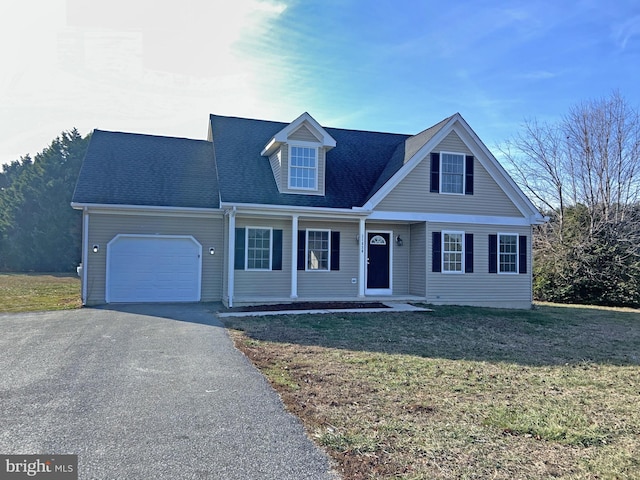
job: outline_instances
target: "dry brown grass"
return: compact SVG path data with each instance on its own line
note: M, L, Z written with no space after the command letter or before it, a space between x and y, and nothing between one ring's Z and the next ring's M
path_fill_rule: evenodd
M329 452L345 479L394 478L419 479L534 479L553 478L576 479L640 479L640 315L634 311L543 306L532 312L442 307L429 314L387 313L257 317L228 320L227 324L238 347L264 371L290 410L301 418L310 436Z

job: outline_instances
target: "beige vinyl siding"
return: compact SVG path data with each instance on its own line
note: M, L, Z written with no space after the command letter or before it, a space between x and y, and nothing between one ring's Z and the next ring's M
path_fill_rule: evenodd
M358 294L358 283L352 283L352 278L358 278L359 268L359 253L356 238L360 226L356 223L334 222L314 222L302 219L299 223L299 230L314 229L340 231L340 271L314 271L298 270L298 297L303 298L355 298Z
M466 195L444 194L430 192L430 155L427 155L376 207L376 211L441 213L498 216L523 217L523 215L483 167L476 157L474 161L474 195ZM446 151L471 155L470 151L455 132L451 132L433 151L437 152Z
M290 298L291 286L290 276L291 266L291 222L286 220L258 219L236 217L236 228L254 227L263 228L269 228L283 230L282 255L282 270L259 271L245 270L235 270L234 275L235 279L234 288L234 301L250 300L252 298L263 298L267 297L280 298Z
M426 291L426 274L428 265L427 261L430 257L426 253L427 249L426 238L426 223L417 223L410 225L410 237L411 241L410 248L409 275L410 282L409 287L409 294L413 295L424 296Z
M467 146L453 130L442 140L434 150L434 151L439 152L443 151L459 153L463 153L466 155L472 155L471 150Z
M296 141L317 142L322 141L314 135L305 125L302 125L294 132L288 136L288 139Z
M281 174L280 184L282 193L298 194L305 195L325 195L325 182L326 160L326 149L323 147L317 147L318 175L318 190L300 190L288 188L289 182L288 176L289 174L289 144L285 144L280 148L281 156Z
M206 218L185 216L107 214L91 212L89 216L89 225L87 279L87 292L86 305L93 305L105 303L107 244L118 234L171 235L192 235L202 246L202 268L201 301L219 301L222 297L223 259L224 261L223 216ZM92 245L99 245L100 249L98 253L93 253ZM212 247L216 249L215 255L210 255L208 250Z
M470 305L491 307L514 308L530 308L532 303L531 246L532 227L517 227L511 226L429 223L427 230L427 302L435 304ZM474 272L461 274L432 272L432 251L433 231L461 231L474 234ZM500 274L488 273L488 235L498 233L514 233L520 235L526 235L528 239L527 256L527 274Z
M280 192L283 187L281 183L282 171L282 164L281 159L282 153L280 149L273 154L269 158L270 163L276 183Z

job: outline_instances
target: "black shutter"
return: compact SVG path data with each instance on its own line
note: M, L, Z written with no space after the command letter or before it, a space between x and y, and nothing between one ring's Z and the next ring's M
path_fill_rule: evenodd
M440 154L433 152L431 155L431 163L430 186L430 192L439 193L439 176L440 158Z
M432 232L432 272L441 272L441 232Z
M466 156L465 161L466 159L465 172L465 194L469 195L473 195L474 191L474 156Z
M497 235L492 233L489 237L489 248L488 255L489 265L488 269L489 273L497 273L498 264L497 241Z
M283 231L274 229L272 232L273 241L272 250L272 270L282 270L282 247Z
M297 270L305 270L305 263L306 241L306 232L303 230L298 230L298 237L297 260Z
M519 274L527 274L527 236L519 236Z
M235 237L234 260L234 269L239 270L245 270L245 228L235 228Z
M473 249L474 248L473 241L473 234L465 234L465 273L473 273L474 269L474 265L473 264L474 260L474 256Z
M340 268L340 231L331 231L331 254L330 262L331 260L330 270L334 271L338 271Z

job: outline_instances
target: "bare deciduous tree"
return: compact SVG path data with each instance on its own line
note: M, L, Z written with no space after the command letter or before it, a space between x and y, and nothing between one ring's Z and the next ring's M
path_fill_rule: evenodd
M551 217L551 221L538 229L534 245L538 267L537 273L548 278L538 278L536 285L545 285L547 290L543 296L557 300L598 301L604 303L640 304L640 219L638 214L640 197L640 116L617 91L608 97L581 103L572 108L559 122L551 124L530 120L525 122L523 131L500 148L516 180L538 205L540 209Z

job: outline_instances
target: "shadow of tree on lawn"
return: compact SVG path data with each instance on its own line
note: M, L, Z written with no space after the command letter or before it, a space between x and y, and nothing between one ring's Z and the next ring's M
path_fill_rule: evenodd
M556 365L590 363L617 365L640 365L640 316L639 312L575 307L540 306L534 310L510 310L464 307L432 307L435 311L428 313L407 313L393 312L371 313L346 313L257 317L225 318L224 323L229 328L242 330L250 339L349 350L413 355L423 357L513 363L525 365Z

